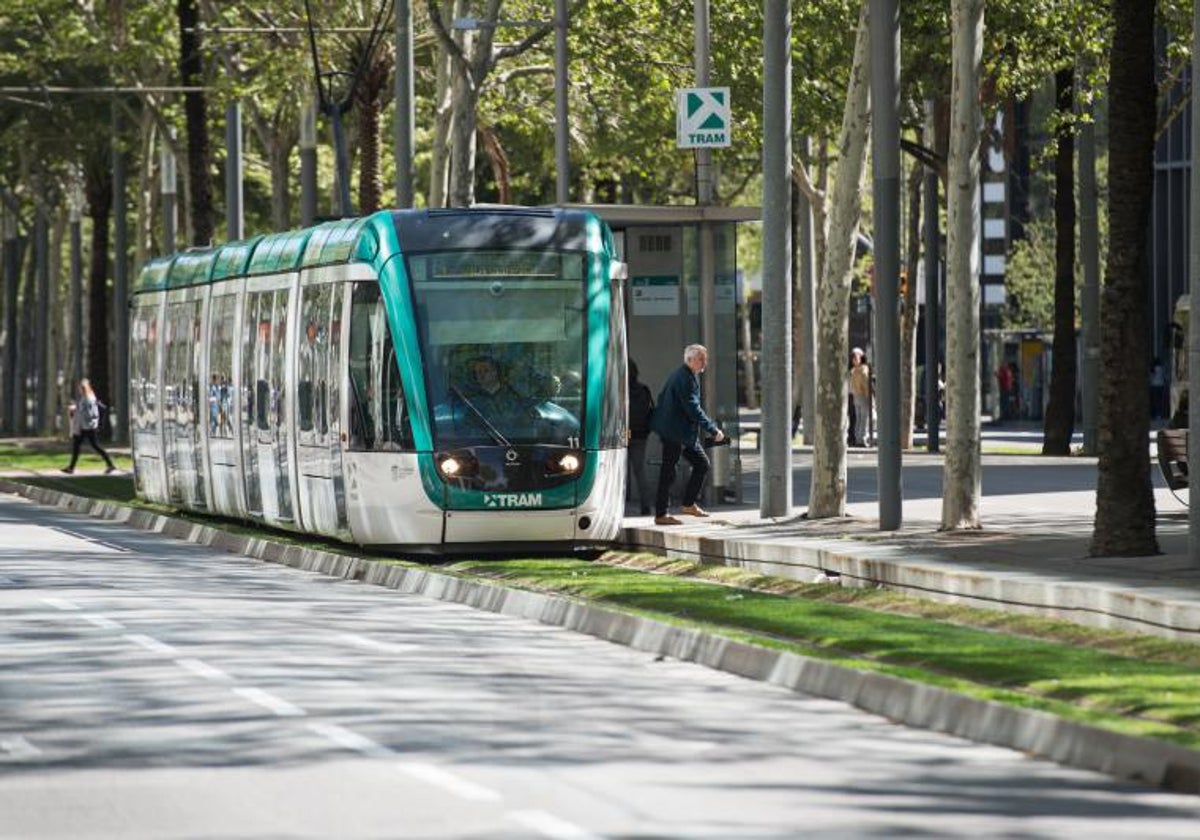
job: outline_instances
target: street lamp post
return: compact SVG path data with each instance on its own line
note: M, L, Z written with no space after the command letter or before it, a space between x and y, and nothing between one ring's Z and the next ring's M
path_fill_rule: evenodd
M569 177L567 45L568 15L567 0L555 0L556 15L553 24L556 30L555 51L555 145L556 167L556 204L565 204L569 199ZM548 24L543 21L521 20L505 20L489 21L471 17L459 17L452 22L452 30L471 31L485 28L508 27L544 27Z

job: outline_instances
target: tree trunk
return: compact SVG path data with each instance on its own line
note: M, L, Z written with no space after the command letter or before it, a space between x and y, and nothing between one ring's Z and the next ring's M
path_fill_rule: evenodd
M456 73L452 87L454 91L453 116L450 137L450 164L448 205L455 207L469 207L474 201L475 160L476 144L476 92L461 73Z
M109 223L113 202L113 187L112 174L106 159L85 171L85 186L88 203L88 215L91 220L91 235L87 291L88 307L86 351L84 361L84 375L90 379L97 394L104 402L115 399L109 391L108 360L109 331L108 324L108 273Z
M478 132L480 142L484 152L490 163L497 191L497 201L502 204L511 203L510 173L511 169L508 157L500 139L491 126L480 128Z
M1055 204L1056 250L1054 335L1052 353L1052 366L1049 401L1044 424L1043 455L1069 455L1071 438L1074 430L1077 365L1075 326L1075 230L1076 219L1074 189L1074 133L1069 121L1073 108L1073 69L1068 67L1056 72L1057 109L1061 120L1058 132L1055 166Z
M387 90L392 66L392 55L385 50L381 50L371 57L371 63L362 80L360 93L358 97L360 146L359 169L359 212L365 214L378 210L382 205L382 189L380 158L380 113L382 105L382 94Z
M946 304L946 452L943 471L942 530L979 528L979 502L981 490L979 344L979 283L978 266L980 105L979 94L984 22L984 0L952 0L952 95L949 143L947 201L948 221Z
M452 71L450 54L439 41L436 62L436 80L435 111L431 149L429 200L429 207L445 207L448 189L449 171L449 140L453 116L451 83Z
M290 156L293 145L293 141L282 132L272 134L267 146L269 167L271 174L271 201L272 223L275 230L281 231L289 228L291 208L290 177L291 171Z
M818 369L812 474L808 518L825 518L844 515L846 492L846 398L845 375L848 347L848 310L858 223L861 215L861 185L870 121L867 1L861 9L839 143L840 158L833 193L826 244L827 252L818 295L817 327Z
M909 211L908 218L908 245L904 269L906 280L902 299L901 326L901 377L900 384L901 406L900 448L906 450L912 448L913 419L915 404L916 341L918 321L917 286L916 280L921 248L920 232L921 228L921 209L924 168L919 162L913 161L908 180Z
M1109 86L1110 155L1109 160L1109 223L1110 237L1101 307L1101 372L1099 385L1097 510L1090 553L1094 556L1139 556L1159 553L1155 532L1155 508L1150 477L1146 315L1149 274L1146 234L1151 204L1155 121L1154 48L1155 8L1139 0L1113 0L1114 27Z
M214 233L214 215L209 177L208 128L206 118L206 98L202 92L189 92L184 95L187 143L187 171L191 212L191 245L206 246L212 242ZM182 85L189 87L204 85L199 16L195 0L178 0L178 17L180 28L180 75Z

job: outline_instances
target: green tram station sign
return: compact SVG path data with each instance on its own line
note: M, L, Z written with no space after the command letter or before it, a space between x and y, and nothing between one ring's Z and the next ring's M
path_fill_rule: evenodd
M677 148L703 148L726 147L731 145L731 121L730 92L728 87L710 87L706 88L684 88L677 91L676 109L677 113Z

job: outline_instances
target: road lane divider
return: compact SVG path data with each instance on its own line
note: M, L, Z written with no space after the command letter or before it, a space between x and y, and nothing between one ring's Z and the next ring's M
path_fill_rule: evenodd
M237 687L230 689L233 693L270 711L274 714L281 717L300 717L308 714L305 710L267 691L253 687Z
M0 739L0 752L5 753L8 757L17 759L30 758L35 757L42 754L42 750L31 743L23 736L19 735L7 738Z
M122 637L128 641L151 652L167 656L175 656L178 652L175 648L152 637L142 634L126 634Z
M190 657L182 657L174 660L175 664L187 671L195 675L210 681L226 682L233 681L233 677L224 671L199 659Z
M83 615L82 619L88 623L98 628L113 630L124 629L124 624L104 616L94 615Z
M599 840L600 836L592 833L572 823L544 811L536 810L512 811L506 816L511 820L520 824L525 828L549 838L556 840Z

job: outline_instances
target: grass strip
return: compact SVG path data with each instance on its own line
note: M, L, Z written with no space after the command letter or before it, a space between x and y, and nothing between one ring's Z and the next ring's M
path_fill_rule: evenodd
M0 471L39 472L62 469L70 462L71 442L46 438L19 443L9 442L0 443ZM104 463L89 445L81 449L78 469L103 469ZM131 457L121 452L109 451L110 455L118 468L128 471L133 469L133 463Z
M1126 734L1159 739L1200 749L1200 670L1178 663L1140 659L1086 647L820 600L733 589L707 581L668 576L576 560L537 560L468 561L448 567L460 573L501 580L507 584L585 599L687 626L710 630L732 638L938 686L971 696L1044 711Z

